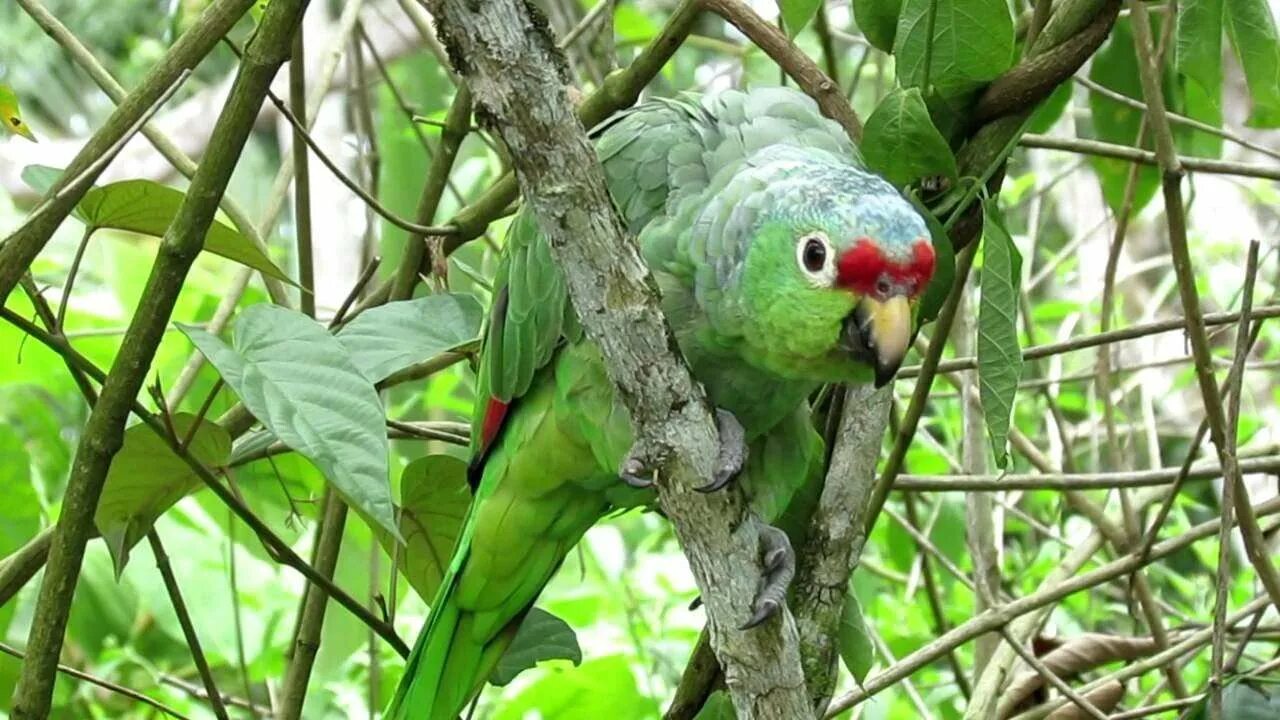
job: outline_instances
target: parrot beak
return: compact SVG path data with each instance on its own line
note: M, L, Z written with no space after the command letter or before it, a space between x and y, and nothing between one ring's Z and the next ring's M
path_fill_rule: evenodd
M905 296L895 296L881 302L865 296L845 320L842 335L842 344L855 358L872 366L875 371L875 387L880 388L892 380L904 358L910 343L912 324L910 304Z

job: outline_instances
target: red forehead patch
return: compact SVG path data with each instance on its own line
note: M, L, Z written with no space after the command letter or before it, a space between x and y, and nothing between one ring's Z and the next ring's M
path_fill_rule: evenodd
M912 247L912 258L906 262L895 262L888 259L878 245L869 238L861 238L839 257L837 269L837 284L861 294L874 294L882 277L898 285L908 284L914 286L913 296L923 290L933 275L935 264L935 254L929 242L923 239L917 240Z

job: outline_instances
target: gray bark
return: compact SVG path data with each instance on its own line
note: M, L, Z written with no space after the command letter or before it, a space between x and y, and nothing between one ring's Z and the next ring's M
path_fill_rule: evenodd
M636 442L631 455L659 471L658 500L677 531L706 604L712 641L739 717L794 720L813 716L806 697L795 623L787 610L751 632L735 629L748 618L759 575L759 524L736 489L706 496L691 489L710 480L718 448L715 426L703 392L682 361L658 304L656 287L633 240L628 237L614 211L595 152L569 101L567 71L540 12L519 0L433 0L429 3L456 67L472 89L479 118L500 134L510 149L517 179L567 278L571 299L589 337L600 345L611 379L632 416Z

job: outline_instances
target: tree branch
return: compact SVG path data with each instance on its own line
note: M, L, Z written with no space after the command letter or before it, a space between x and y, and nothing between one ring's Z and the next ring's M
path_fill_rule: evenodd
M212 135L212 151L201 165L170 229L166 232L140 302L80 440L51 546L28 641L28 653L14 698L12 713L15 720L42 719L48 715L59 654L86 544L93 529L93 518L112 458L122 445L125 422L148 370L190 266L203 247L203 241L272 77L286 58L288 41L302 14L306 0L278 0L271 5L239 71L233 91ZM43 246L45 225L21 231L0 250L0 296L7 293L5 274L13 270L19 277L32 257L23 258L23 243L30 245L32 256ZM171 51L169 65L184 57ZM116 115L133 106L125 102ZM64 178L81 172L69 168ZM57 223L46 227L51 234ZM211 7L227 9L222 3Z
M802 718L812 716L805 696L795 624L784 608L779 618L749 632L736 629L749 615L759 570L759 526L738 491L708 495L691 491L711 477L717 446L715 429L704 395L681 360L658 303L654 283L633 240L627 236L614 211L595 150L569 103L565 66L540 14L517 0L435 0L430 4L453 57L467 59L459 71L466 76L482 118L507 141L527 203L551 244L553 255L564 272L574 306L588 336L599 345L612 381L631 416L636 441L631 456L660 471L658 500L677 531L707 606L711 638L740 718Z

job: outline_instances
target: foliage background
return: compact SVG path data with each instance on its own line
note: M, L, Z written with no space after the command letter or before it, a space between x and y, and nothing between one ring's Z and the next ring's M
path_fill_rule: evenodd
M584 662L551 661L484 695L478 718L652 718L670 699L702 624L700 611L687 609L697 591L669 527L655 515L632 512L594 527L538 603L575 628ZM1110 396L1098 389L1096 349L1052 355L1025 365L1011 427L1055 469L1116 473L1179 466L1204 412L1182 334L1169 332L1103 347L1115 372ZM1130 165L1061 151L1023 148L1013 153L998 205L1021 258L1019 340L1023 347L1086 337L1101 330L1105 266ZM157 522L221 689L266 709L277 699L303 584L299 575L278 566L215 498L201 490L181 501ZM360 12L365 31L386 63L390 84L371 66L362 88L345 58L312 133L321 146L392 211L410 218L429 162L421 137L434 144L455 89L397 3L369 1ZM965 528L975 518L963 492L895 493L870 539L854 584L881 670L978 612L968 581L977 573ZM145 543L117 579L105 545L91 542L71 618L64 663L147 693L190 717L210 717L182 633ZM87 408L58 358L7 323L0 328L0 556L12 552L53 522ZM16 5L0 5L0 81L14 88L41 143L0 139L0 234L16 228L38 198L18 177L26 164L63 165L113 106ZM1263 243L1254 305L1271 306L1280 280L1280 187L1274 179L1195 173L1188 184L1190 241L1205 312L1238 309L1248 240ZM1278 169L1280 89L1250 89L1241 64L1223 41L1220 106L1192 68L1168 68L1169 107L1264 147L1265 154L1202 132L1179 131L1180 152ZM1056 489L997 492L991 516L1000 589L1012 598L1034 592L1096 525ZM67 310L66 329L77 350L108 367L145 281L156 243L127 233L100 231L88 246ZM382 277L394 273L408 234L371 214L363 204L313 163L317 306L322 319L337 309L370 258L379 257ZM132 87L199 7L195 0L58 2L47 5L126 87ZM399 680L400 660L351 615L330 603L306 717L373 717ZM1115 280L1115 328L1181 315L1154 168L1139 173ZM645 92L649 95L779 83L778 66L724 22L708 17ZM946 382L938 382L906 459L906 479L995 472L981 414ZM237 468L235 481L253 510L306 557L313 542L324 478L305 458L284 454ZM830 56L812 26L796 36L797 45L815 59L830 59L861 118L868 119L904 71L858 27L847 2L825 6ZM1217 546L1211 537L1146 570L1171 632L1203 627L1213 615ZM966 699L954 671L973 672L976 646L969 644L858 707L861 718L962 717ZM581 83L589 88L653 37L672 7L662 0L620 0L612 14L612 31L585 33L568 54ZM1033 133L1137 145L1141 113L1072 82L1032 122ZM1239 430L1240 456L1277 461L1279 329L1266 323L1247 363ZM1092 632L1133 639L1149 633L1123 578L1069 597L1054 609L1043 636L1069 638ZM388 417L421 422L468 421L472 398L472 372L462 363L383 393ZM224 46L199 66L157 121L197 156L235 63ZM289 129L277 113L264 112L229 190L254 218L267 207L273 174L288 155ZM361 600L389 595L390 561L363 520L348 521L335 579ZM174 320L208 324L223 298L239 289L237 265L205 254L183 288ZM501 175L504 160L474 132L463 143L437 218L449 217ZM505 227L501 221L448 260L448 288L488 303L486 286ZM154 711L90 685L60 676L55 717L153 717ZM1125 19L1082 77L1140 100L1132 43ZM1189 482L1160 533L1171 538L1220 513L1221 480ZM55 302L81 237L69 221L32 268L38 283ZM137 137L103 179L147 177L181 188L186 184ZM13 648L25 644L37 582L0 608L0 639ZM181 333L169 332L151 369L166 388L176 381L193 348ZM947 356L975 354L980 285L971 282ZM432 452L465 456L463 447L411 438L390 443L393 486L406 465ZM308 50L318 68L341 5L317 2L307 16ZM1234 610L1261 593L1234 535L1228 597ZM1276 656L1277 615L1268 612L1244 653L1243 670ZM405 639L415 636L427 608L400 580L394 626ZM269 240L276 263L296 278L295 226L288 212ZM1129 682L1123 708L1170 699L1160 672ZM545 9L561 37L591 10L592 3L548 0ZM1202 692L1211 670L1207 646L1177 666L1188 688ZM1275 463L1243 479L1255 504L1276 495ZM179 408L192 413L215 387L217 374L205 364ZM0 655L0 716L17 677L19 661ZM1016 438L1008 472L1045 474ZM1218 328L1213 338L1220 372L1232 362L1232 332ZM938 17L963 37L985 26L959 13ZM252 279L236 307L267 301L260 279ZM1092 489L1083 495L1118 515L1116 493ZM211 418L235 405L234 394L216 390ZM31 304L15 291L5 307L30 318ZM900 407L913 392L908 378L895 384ZM359 98L365 91L373 127L364 129ZM1157 22L1173 11L1172 3L1150 3ZM903 526L918 526L932 545L921 545ZM1117 556L1106 547L1083 570ZM243 42L253 28L247 17L234 34ZM755 8L772 19L778 8L760 1ZM1015 1L1010 22L1030 9ZM1090 668L1088 679L1117 667ZM237 718L259 712L233 706ZM940 171L926 166L906 179Z

